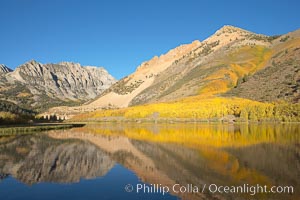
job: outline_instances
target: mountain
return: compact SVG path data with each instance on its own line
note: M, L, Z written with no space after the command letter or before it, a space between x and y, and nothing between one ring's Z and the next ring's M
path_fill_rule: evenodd
M32 60L18 67L13 71L1 64L0 89L0 100L10 102L27 109L32 109L38 111L40 111L53 106L64 105L76 105L94 98L112 85L116 81L104 68L100 68L89 66L84 67L77 63L63 62L56 64L42 64Z
M300 38L297 31L287 35L271 37L254 33L238 28L231 26L224 26L210 37L202 42L197 41L190 44L178 47L159 57L155 57L151 60L144 63L137 68L136 72L114 84L112 87L107 90L97 99L89 105L94 107L105 106L105 104L109 104L115 107L124 107L148 103L171 101L185 97L198 95L209 96L223 94L236 87L239 81L246 76L251 76L270 66L275 73L276 66L284 69L289 68L295 68L295 70L288 70L287 76L295 76L299 59L298 50L300 46L298 42ZM298 92L295 89L296 85L292 84L293 89L289 91L291 96ZM287 51L285 57L282 55L274 60L275 55ZM283 91L288 87L282 86ZM263 81L271 83L267 79ZM241 97L247 96L241 93ZM256 87L257 83L251 86ZM280 95L275 98L282 98ZM296 78L291 78L297 82Z
M203 41L195 41L190 44L182 45L171 50L165 54L158 57L156 56L140 65L134 73L120 80L114 84L93 101L79 107L52 108L48 113L71 113L76 114L78 110L85 112L92 111L97 109L118 108L162 102L172 102L192 96L197 96L205 98L225 96L246 98L258 101L269 102L284 100L291 102L299 102L299 65L300 39L299 30L280 36L269 36L258 34L239 28L231 26L224 26L210 37Z
M170 101L184 97L200 95L205 97L212 96L218 96L227 92L235 88L241 79L259 74L267 67L272 68L272 73L278 71L274 68L279 67L284 70L289 71L285 74L293 81L300 78L296 71L297 65L299 69L299 55L295 49L299 48L299 34L294 33L292 38L289 34L279 37L270 37L253 33L237 28L230 26L225 26L208 39L204 41L200 47L196 49L179 61L171 66L158 76L153 85L142 92L131 101L130 105L134 105L141 104L165 101ZM263 92L263 88L267 88L272 92L274 85L269 79L271 77L272 80L277 78L271 76L266 76L264 80L260 79L256 84L250 84L252 88L244 88L245 91L251 91L256 87L256 91ZM257 93L248 96L244 95L235 95L233 96L248 98L255 100L266 101L271 101L283 98L283 96L276 96L272 99L259 99ZM276 61L273 61L275 56L280 52L286 52L291 52L285 57L278 57ZM289 94L292 96L300 91L293 90ZM289 87L283 86L277 86L282 88L282 92ZM268 83L269 87L265 87ZM286 41L283 40L288 37Z

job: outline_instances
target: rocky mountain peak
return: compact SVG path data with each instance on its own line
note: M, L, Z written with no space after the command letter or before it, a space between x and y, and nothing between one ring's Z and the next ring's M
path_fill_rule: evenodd
M224 47L229 48L238 48L242 46L253 45L269 46L271 45L270 41L267 36L261 34L257 34L240 28L229 25L225 25L214 33L213 35L203 41L199 48L194 52L199 55L204 53L207 57L211 53L223 48Z
M37 68L37 67L42 65L42 64L35 60L31 60L17 67L16 69L23 68L25 67L30 69Z
M33 59L27 62L27 63L32 65L37 65L41 64L37 61ZM25 63L25 64L26 64L26 63Z
M74 102L76 103L90 100L99 95L117 81L103 68L99 68L91 66L86 67L82 66L78 63L67 62L63 62L56 64L49 63L45 65L34 60L30 60L24 64L20 65L13 71L9 73L0 81L0 85L5 85L8 94L10 93L9 88L17 87L20 98L12 96L13 102L18 102L18 99L23 102L23 96L30 97L31 102L27 101L23 107L30 108L37 108L47 103L47 105L52 104L64 104L64 102ZM0 71L12 71L2 66L1 66Z
M0 74L4 74L14 71L12 70L5 65L4 64L0 64Z
M109 73L105 69L104 67L90 66L83 66L79 63L72 62L68 62L64 61L64 62L57 63L57 65L59 65L67 67L72 70L77 70L76 73L79 70L80 71L84 70L85 71L93 73L101 73L109 75ZM112 76L111 79L114 79Z
M246 30L233 26L229 25L225 25L217 31L216 32L215 34L225 34L237 32L240 33L245 33L245 32L249 33L251 32Z

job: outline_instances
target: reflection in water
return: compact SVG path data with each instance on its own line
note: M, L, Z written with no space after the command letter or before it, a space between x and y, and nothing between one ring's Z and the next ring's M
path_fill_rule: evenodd
M41 182L56 182L67 183L78 182L82 177L87 179L105 175L113 166L115 164L106 153L95 146L83 141L75 140L68 140L66 141L56 140L43 135L38 136L34 135L28 135L24 136L18 137L10 141L2 142L0 146L0 174L10 174L21 181L27 184L31 184Z
M276 185L292 185L295 191L295 195L281 195L259 194L252 196L241 194L222 195L209 193L171 193L185 199L299 199L300 181L300 125L234 125L121 125L103 124L61 131L50 131L45 135L34 136L32 135L7 139L3 137L0 141L0 177L5 177L9 174L25 183L30 184L41 182L77 182L82 178L91 178L103 176L113 167L115 162L119 163L132 171L144 182L150 184L160 184L171 187L177 183L181 185L191 184L195 185L210 184L225 185L258 184L271 186Z

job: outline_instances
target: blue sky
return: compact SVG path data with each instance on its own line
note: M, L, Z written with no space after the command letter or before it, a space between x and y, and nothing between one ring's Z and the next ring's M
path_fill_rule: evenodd
M258 33L273 35L286 33L300 28L300 0L292 0L279 1L271 0L234 1L226 0L152 0L81 0L0 0L0 7L0 62L13 69L24 62L34 59L42 63L54 63L62 61L69 61L78 62L84 65L104 66L112 75L119 79L135 71L136 67L142 62L150 59L154 56L162 54L183 43L189 43L197 39L201 41L208 37L224 25L232 25Z

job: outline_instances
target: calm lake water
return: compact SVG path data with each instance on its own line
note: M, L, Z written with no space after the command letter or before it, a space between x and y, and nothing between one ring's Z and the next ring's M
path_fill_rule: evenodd
M300 200L300 125L291 124L273 125L200 125L187 124L155 125L129 124L125 125L115 124L104 124L100 125L89 125L79 128L51 131L40 133L0 137L0 200L36 200L45 199L54 200L61 199L65 200L134 199L214 199L261 200L259 199L280 200Z

